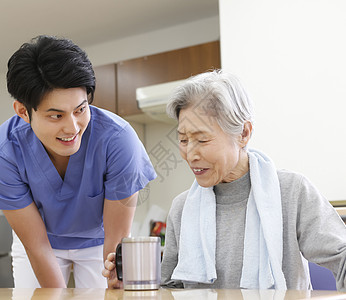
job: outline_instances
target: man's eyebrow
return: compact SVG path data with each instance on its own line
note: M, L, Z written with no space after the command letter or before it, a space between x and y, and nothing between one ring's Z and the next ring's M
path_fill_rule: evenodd
M59 112L63 113L65 111L58 109L52 108L48 108L50 109L46 110L46 112L53 112L51 111L55 112ZM83 102L73 109L75 110L82 106L83 104L87 102L87 100L84 100Z
M86 103L87 103L87 100L83 100L85 101L81 101L83 102L77 106L74 110L78 109L80 107Z

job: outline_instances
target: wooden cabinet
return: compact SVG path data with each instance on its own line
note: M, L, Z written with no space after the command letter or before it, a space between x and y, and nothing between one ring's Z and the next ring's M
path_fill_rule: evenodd
M119 62L116 69L117 91L117 113L121 116L128 116L142 113L138 108L136 97L136 88L156 84L172 81L184 79L196 74L221 67L220 52L220 43L218 41L203 44L180 49L157 54L129 60Z
M96 80L96 88L94 98L93 105L106 109L115 113L117 113L116 88L116 69L117 67L115 63L106 65L94 67L94 69Z
M119 62L117 63L94 67L96 82L96 89L93 104L98 107L103 108L123 116L128 116L142 114L138 107L136 97L136 88L155 84L184 79L196 74L204 72L208 70L221 67L220 54L220 45L218 41L203 44L143 57Z

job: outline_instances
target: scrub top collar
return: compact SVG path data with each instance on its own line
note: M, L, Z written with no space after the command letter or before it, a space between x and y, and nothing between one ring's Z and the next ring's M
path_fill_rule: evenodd
M36 164L37 169L41 171L46 180L50 185L53 190L58 196L58 198L65 198L71 196L73 192L74 183L77 178L81 178L83 171L82 167L84 164L82 160L84 159L90 134L90 122L83 135L80 147L78 151L74 154L70 156L64 179L62 179L41 142L36 136L32 129L30 134L25 137L31 151L31 155L33 160Z

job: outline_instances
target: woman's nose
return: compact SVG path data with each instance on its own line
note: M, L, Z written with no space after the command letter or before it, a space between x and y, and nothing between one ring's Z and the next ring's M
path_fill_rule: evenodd
M199 148L197 143L191 143L191 141L188 145L186 150L187 150L186 154L188 162L189 161L195 161L200 159Z

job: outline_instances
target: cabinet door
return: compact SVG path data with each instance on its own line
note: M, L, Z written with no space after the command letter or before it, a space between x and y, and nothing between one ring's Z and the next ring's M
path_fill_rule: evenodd
M136 88L156 84L172 81L184 79L196 74L221 67L220 56L220 45L218 41L207 43L157 54L130 60L119 62L117 68L117 99L118 115L125 116L142 113L138 108L136 98Z
M116 64L110 64L106 65L94 67L94 69L96 80L96 87L95 91L94 100L92 104L101 108L103 108L115 113L117 112L116 103Z

